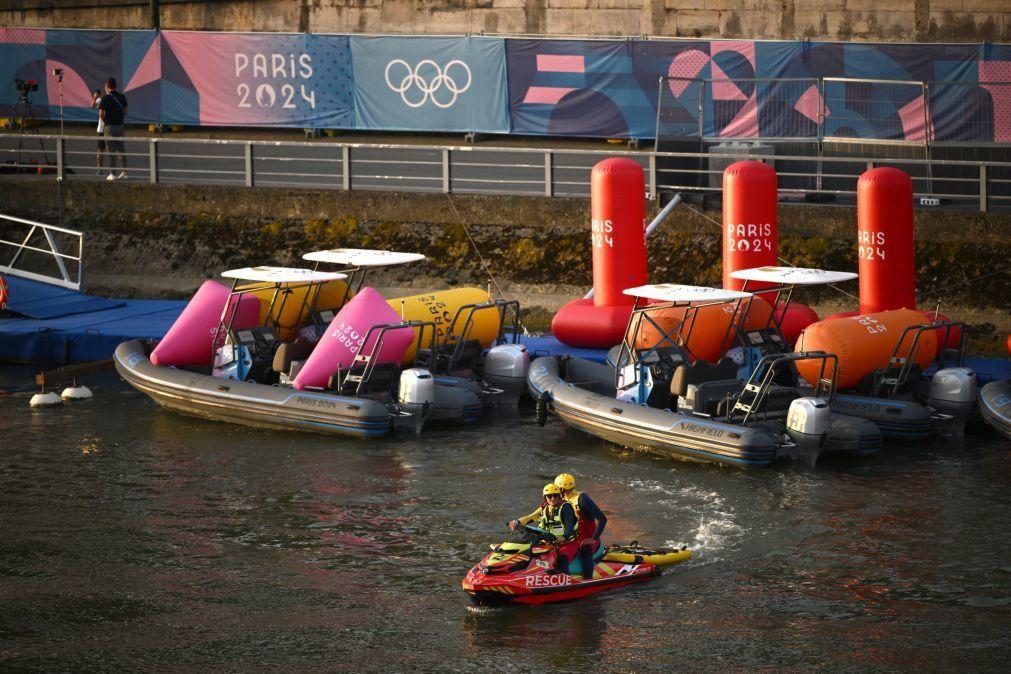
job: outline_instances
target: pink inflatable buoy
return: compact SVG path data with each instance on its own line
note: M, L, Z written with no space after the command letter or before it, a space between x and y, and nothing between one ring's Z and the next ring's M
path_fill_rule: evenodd
M340 310L327 327L326 331L293 381L293 387L301 391L308 387L324 387L339 367L348 368L360 352L373 353L378 331L374 332L366 344L366 337L373 326L401 322L399 314L390 307L383 296L376 289L365 287ZM399 363L414 339L414 331L410 327L386 332L377 353L372 354L376 363Z
M203 283L165 335L152 352L150 360L154 365L166 367L173 366L206 366L211 363L213 351L211 341L221 319L223 310L230 293L229 288L213 279ZM259 325L260 300L251 294L232 297L229 307L233 307L238 302L233 326L236 330ZM216 343L215 348L222 345Z

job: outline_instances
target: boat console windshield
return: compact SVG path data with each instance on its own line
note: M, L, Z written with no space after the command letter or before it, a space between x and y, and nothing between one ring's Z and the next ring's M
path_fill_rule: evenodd
M280 331L282 314L291 310L290 303L297 302L296 323L313 313L320 288L323 284L346 279L348 275L337 272L325 272L300 268L257 266L224 271L221 276L232 280L232 285L218 324L212 335L213 376L235 379L241 381L251 380L269 384L275 374L272 366L275 354L282 343ZM262 326L236 329L234 325L241 295L269 296Z

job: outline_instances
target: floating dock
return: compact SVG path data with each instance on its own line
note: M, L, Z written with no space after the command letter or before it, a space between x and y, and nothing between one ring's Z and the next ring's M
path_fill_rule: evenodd
M109 359L118 344L129 339L157 339L163 336L187 303L182 300L125 300L97 297L42 282L6 274L10 297L4 312L0 313L0 362L50 366Z

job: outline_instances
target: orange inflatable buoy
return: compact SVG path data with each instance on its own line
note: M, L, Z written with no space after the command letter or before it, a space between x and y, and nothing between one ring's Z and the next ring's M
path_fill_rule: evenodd
M707 305L697 309L688 339L687 346L693 357L715 363L734 342L734 334L729 329L736 307L735 303ZM685 318L687 308L682 306L650 311L648 315L653 322L643 319L636 337L636 348L643 349L673 345L669 338L676 338L679 327ZM756 295L744 303L751 302L745 324L745 330L756 330L768 326L772 310L771 304ZM744 309L743 305L736 314L739 321ZM664 339L657 327L668 335L669 339Z
M795 351L824 351L838 356L837 386L841 389L856 387L870 373L886 367L898 341L907 327L925 324L924 316L915 310L900 309L852 317L825 320L809 325L798 338ZM927 331L920 336L913 358L921 369L926 369L934 359L937 352L937 337L934 331ZM802 361L797 363L798 372L809 382L816 381L821 364L816 361ZM914 334L908 333L898 351L899 356L905 356L911 345Z

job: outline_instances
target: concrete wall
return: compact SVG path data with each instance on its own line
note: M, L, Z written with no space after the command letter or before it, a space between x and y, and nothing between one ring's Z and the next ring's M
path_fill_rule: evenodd
M546 35L641 36L771 39L809 38L815 40L956 42L1011 41L1011 0L335 0L241 0L192 2L172 0L0 0L0 26L99 28L148 28L153 26L152 4L161 6L158 15L162 29L422 34L493 33Z

